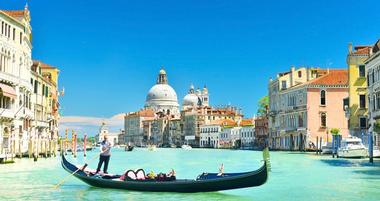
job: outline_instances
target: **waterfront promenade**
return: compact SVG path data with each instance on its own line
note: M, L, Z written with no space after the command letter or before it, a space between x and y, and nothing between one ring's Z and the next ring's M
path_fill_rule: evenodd
M0 172L2 179L0 190L0 200L134 200L219 200L285 200L367 200L365 201L376 200L380 197L380 161L376 160L373 166L366 159L358 160L333 159L329 156L320 156L310 153L284 152L271 152L272 171L267 183L261 187L211 193L186 194L168 193L148 193L96 188L91 187L75 178L69 180L58 189L52 188L56 183L68 174L61 168L59 158L41 158L36 164L31 160L20 160L13 164L0 166ZM180 149L159 149L155 152L150 152L145 149L136 149L132 152L125 152L121 150L114 149L110 165L110 172L122 172L127 169L143 168L147 171L154 170L156 173L160 171L165 172L173 168L177 171L177 176L183 178L194 178L202 172L215 172L220 164L224 163L226 172L237 172L255 169L260 166L262 157L260 152L253 151L200 149L195 149L188 151ZM70 161L81 164L84 162L80 153L77 159L67 156ZM96 152L89 152L87 158L91 159ZM89 166L94 168L97 161L92 161Z

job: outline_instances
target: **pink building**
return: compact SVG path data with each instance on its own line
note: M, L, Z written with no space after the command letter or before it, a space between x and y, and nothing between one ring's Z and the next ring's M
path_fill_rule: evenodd
M316 145L316 138L322 138L324 142L333 140L330 131L333 128L338 128L345 138L348 134L348 121L344 109L344 100L349 96L348 79L348 71L341 69L330 70L326 69L312 68L309 69L301 68L297 70L293 68L288 74L279 75L277 79L270 82L269 91L270 98L269 119L269 145L271 149L292 150L307 150L314 149ZM300 79L306 77L306 79L292 82L294 76ZM286 83L294 83L289 85Z
M347 70L331 70L328 74L315 79L308 84L307 93L307 128L309 133L308 137L308 141L314 143L316 146L316 137L323 137L323 142L332 141L332 137L329 131L333 128L338 128L340 131L343 137L347 137L349 133L348 126L348 118L346 118L344 108L343 99L347 98L349 94L348 83L348 74Z

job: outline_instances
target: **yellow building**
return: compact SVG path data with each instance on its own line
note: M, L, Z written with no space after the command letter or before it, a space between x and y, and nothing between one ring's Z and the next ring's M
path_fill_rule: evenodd
M367 87L367 83L365 66L364 61L368 58L370 54L371 46L356 46L353 48L351 42L349 45L349 52L347 56L347 62L349 73L349 95L348 99L345 99L345 107L346 114L349 118L349 127L350 135L359 136L363 133L365 133L368 127L368 108Z
M31 100L33 106L34 112L34 119L31 124L32 128L32 133L33 137L32 144L30 148L32 152L40 154L49 154L52 152L56 151L56 146L58 135L58 123L59 119L58 108L58 97L57 82L59 70L58 69L47 64L43 63L39 61L34 61L31 70L32 75L31 78L31 83L34 89Z

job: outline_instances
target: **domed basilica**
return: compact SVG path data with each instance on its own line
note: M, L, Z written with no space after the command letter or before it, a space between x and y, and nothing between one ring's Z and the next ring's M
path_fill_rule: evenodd
M180 112L179 109L179 105L177 95L175 91L168 83L166 71L163 69L161 69L158 76L156 84L150 89L146 98L145 109L150 109L157 113L161 113L164 115L170 115L179 116ZM208 90L205 86L201 91L199 88L195 90L193 85L191 85L188 94L183 98L182 109L185 110L202 106L209 106L209 97Z
M175 91L168 83L166 71L162 68L159 73L156 85L155 85L150 89L146 98L145 107L146 109L150 109L157 113L161 112L168 115L179 115L179 106L176 92Z

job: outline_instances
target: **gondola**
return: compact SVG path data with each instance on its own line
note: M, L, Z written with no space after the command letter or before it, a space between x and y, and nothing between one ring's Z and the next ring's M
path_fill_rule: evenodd
M135 146L129 146L129 145L125 147L125 151L129 152L133 151L134 147Z
M269 155L268 148L263 151L264 163L259 169L250 172L238 173L225 173L220 176L217 174L207 173L209 174L203 174L194 180L184 179L177 179L172 181L140 180L125 181L121 180L113 179L118 177L117 175L104 177L88 176L88 173L67 161L64 154L62 154L62 165L64 169L79 179L91 186L103 188L121 189L135 191L160 192L196 193L197 192L212 192L236 189L254 187L262 185L268 180L268 171L270 170Z

